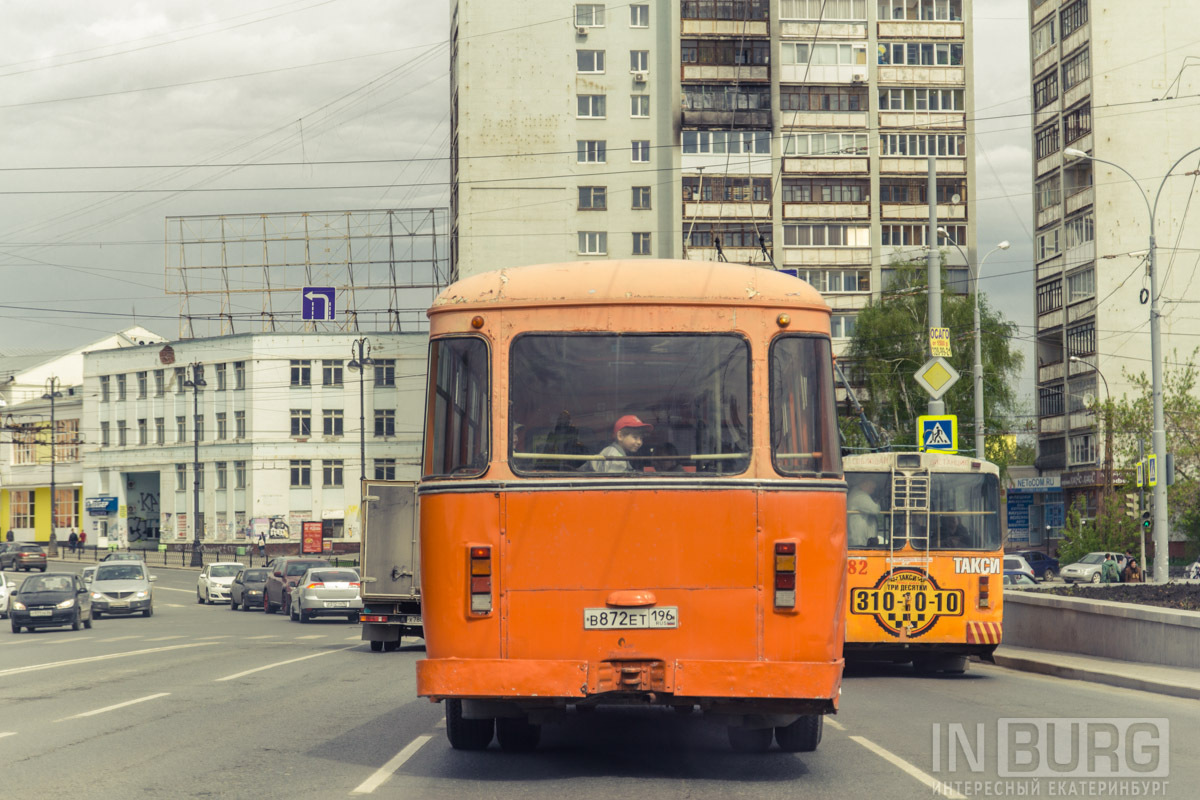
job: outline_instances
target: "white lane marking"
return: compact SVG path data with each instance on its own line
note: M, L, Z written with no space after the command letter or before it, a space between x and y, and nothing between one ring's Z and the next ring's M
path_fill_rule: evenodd
M435 729L444 729L446 726L446 721L444 717L435 724Z
M166 604L161 604L168 608L185 608L189 606L181 604L172 604L168 603Z
M245 639L250 640L258 640L272 638L277 638L279 634L269 634L265 635L260 635L248 637L244 637Z
M846 730L845 726L833 719L826 715L825 723L837 730L842 731Z
M182 589L167 587L163 587L155 587L154 592L168 591L181 592L195 595L195 590L189 589Z
M218 639L231 638L233 635L211 635L213 636L198 637L199 642L200 641L214 640Z
M965 796L954 790L908 762L864 737L851 735L850 739L876 754L933 790L935 794L939 794L951 800L966 800Z
M100 643L105 643L125 640L143 638L138 635L125 635L127 636L122 636L98 640Z
M348 637L344 640L349 641L364 641L361 639L361 635L357 636Z
M0 732L0 738L16 735L16 732Z
M296 640L303 640L322 639L326 636L322 634L315 634L311 635L299 636L293 638Z
M182 635L171 635L169 636L165 636L146 639L149 642L166 641L186 638Z
M113 705L91 711L78 714L55 721L60 722L75 719L92 716L162 697L168 696L170 693L163 692L155 694Z
M352 791L352 794L366 794L371 793L386 781L414 754L425 744L432 739L432 735L420 735L367 779Z
M347 650L352 648L347 647L334 650L317 653L284 661L278 662L220 678L214 680L214 682L221 682L235 679L266 670L306 660L331 654L332 653Z
M133 651L81 658L35 665L0 670L0 677L15 674L45 670L59 667L121 658L139 655L146 655L156 653L212 645L216 642L206 642L176 645Z

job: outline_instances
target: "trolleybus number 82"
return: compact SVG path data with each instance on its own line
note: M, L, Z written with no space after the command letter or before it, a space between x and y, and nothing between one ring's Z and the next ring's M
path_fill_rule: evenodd
M584 628L588 630L601 629L670 629L677 628L679 618L678 607L653 607L651 608L627 609L591 608L584 609Z

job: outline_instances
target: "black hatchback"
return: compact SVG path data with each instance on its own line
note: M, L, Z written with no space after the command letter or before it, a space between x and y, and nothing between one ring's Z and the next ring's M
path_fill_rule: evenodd
M23 627L31 631L37 627L61 626L70 625L73 630L92 627L92 608L90 594L78 575L71 573L46 573L26 578L10 600L9 614L13 633L20 633Z
M264 568L241 569L234 579L230 587L230 610L236 611L239 607L244 611L250 611L255 608L262 609L265 585L271 570Z

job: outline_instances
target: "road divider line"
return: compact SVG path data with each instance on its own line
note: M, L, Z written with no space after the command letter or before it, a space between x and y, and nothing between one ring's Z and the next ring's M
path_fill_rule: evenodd
M331 654L354 648L347 647L334 650L326 651L312 654L263 666L213 680L215 682L221 682L235 679L274 668Z
M846 730L845 726L833 719L826 715L825 723L837 730L842 731Z
M16 735L16 732L0 732L0 738L4 738L10 736Z
M966 800L965 796L958 792L896 755L862 736L852 735L849 738L900 769L904 772L932 789L934 793L952 800Z
M183 649L207 646L217 644L213 642L203 642L168 646L88 657L0 670L0 677L11 675L44 670L68 666L142 655L146 655Z
M351 794L367 794L371 793L386 781L423 746L432 739L431 735L426 734L419 736L411 742L402 750L374 773L366 780L353 790Z
M165 641L174 640L185 638L183 635L171 635L169 636L165 636L146 639L146 641L151 642Z
M305 640L320 639L325 638L325 634L315 634L311 635L298 636L294 638L297 640Z
M125 640L143 638L138 635L127 635L125 636L121 636L99 640L97 641L101 643L106 643L120 641Z
M186 593L191 594L195 594L194 590L188 589L181 589L168 587L158 586L154 588L154 592L168 591Z
M147 701L167 696L171 693L163 692L128 701L87 712L85 712L57 720L55 722L60 722L75 719L93 716Z
M249 640L258 640L272 638L277 638L279 634L269 634L265 635L260 635L248 637L243 637L244 639Z
M203 641L220 639L231 638L233 635L213 635L211 636L198 637L198 641Z

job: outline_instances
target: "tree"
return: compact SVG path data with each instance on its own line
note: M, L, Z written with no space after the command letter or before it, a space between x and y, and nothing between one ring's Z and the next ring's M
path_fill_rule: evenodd
M1096 518L1090 520L1083 518L1086 511L1086 498L1078 496L1068 512L1063 531L1063 540L1059 546L1059 559L1061 564L1073 563L1089 552L1108 552L1119 554L1128 549L1137 553L1139 545L1139 522L1127 516L1121 499L1125 491L1132 487L1125 487L1118 493L1109 493L1102 495Z
M859 314L847 359L851 364L851 380L866 390L859 395L869 417L887 430L894 444L916 446L916 418L924 413L929 398L912 376L928 359L928 285L925 266L910 263L894 265L894 278L886 291ZM980 295L981 348L984 377L985 431L1007 431L1013 427L1008 422L1017 415L1016 382L1024 358L1011 344L1018 327L989 305L985 297ZM970 438L974 423L973 354L973 296L944 293L942 307L943 326L950 329L953 355L947 359L962 377L943 398L947 413L959 417L961 448L970 450Z

